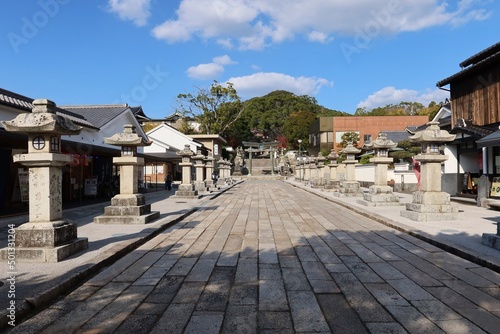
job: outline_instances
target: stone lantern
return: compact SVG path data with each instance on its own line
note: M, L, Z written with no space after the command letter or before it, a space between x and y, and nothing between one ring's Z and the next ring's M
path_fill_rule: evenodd
M329 164L326 166L329 168L329 172L325 173L325 183L324 188L326 191L330 191L336 188L339 188L340 182L337 178L337 169L338 165L337 161L338 159L338 155L333 148L331 150L327 158L329 160Z
M109 224L144 224L159 217L159 211L151 212L151 205L145 203L145 195L138 192L139 169L144 165L144 158L137 157L137 147L151 145L152 141L147 140L137 134L133 125L125 123L123 132L104 139L105 143L116 146L121 146L121 156L113 158L113 164L120 166L120 193L114 196L111 200L111 206L105 207L104 215L98 216L94 218L94 223Z
M353 146L352 142L347 143L349 144L340 152L345 154L347 159L342 162L346 165L346 173L345 180L341 184L338 195L342 194L349 197L354 196L358 196L361 194L359 182L356 181L355 170L355 165L357 161L354 156L362 151Z
M214 171L214 160L215 160L211 154L210 154L204 159L205 163L205 182L206 186L209 191L213 191L215 188L215 183L213 178L212 178Z
M201 152L201 150L197 150L197 154L192 157L193 162L194 160L194 165L196 172L196 178L194 184L195 190L199 191L198 192L198 193L202 193L207 191L207 187L203 178L204 178L205 162L204 164L205 157Z
M193 165L191 158L194 154L194 153L190 148L189 144L185 144L184 149L175 153L181 157L181 163L178 165L182 167L182 182L179 186L175 194L175 197L186 198L198 198L198 191L194 189L191 178L191 169Z
M364 145L368 149L373 149L375 152L375 156L369 160L375 165L375 176L374 185L369 187L369 192L363 194L364 200L358 201L360 203L369 206L376 206L399 205L399 198L393 194L393 188L387 185L387 167L394 160L388 156L389 149L396 147L398 145L387 138L387 134L380 132L375 140Z
M450 134L445 130L440 130L438 122L429 122L426 129L417 132L408 138L413 142L421 143L422 147L422 152L415 156L415 160L421 163L421 185L420 190L413 193L413 202L406 204L406 210L402 211L401 215L416 221L447 220L457 219L458 213L458 207L454 204L450 203L450 194L441 191L441 164L448 159L448 156L442 155L439 148L443 144L454 140L456 136Z
M77 238L77 226L72 222L62 218L62 167L70 162L70 156L61 153L61 135L74 135L80 133L81 127L77 126L70 120L56 114L54 102L46 99L38 99L33 101L33 112L18 115L14 120L1 122L6 131L28 134L28 153L14 155L13 160L29 168L29 221L16 229L15 243L17 260L29 262L57 262L88 247L88 238ZM7 249L2 249L1 254L2 259L7 259Z
M316 158L317 165L316 166L317 170L316 171L316 177L313 181L312 187L315 188L323 187L325 183L325 177L324 173L325 165L326 158L319 152L317 157Z

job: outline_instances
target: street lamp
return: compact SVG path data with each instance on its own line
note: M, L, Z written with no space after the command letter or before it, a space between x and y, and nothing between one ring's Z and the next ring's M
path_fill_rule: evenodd
M299 161L301 161L300 156L301 158L301 147L302 139L298 139L299 147ZM300 181L302 181L302 167L300 170Z

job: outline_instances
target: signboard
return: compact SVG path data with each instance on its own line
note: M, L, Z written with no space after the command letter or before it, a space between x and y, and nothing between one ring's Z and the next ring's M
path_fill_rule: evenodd
M87 196L96 196L97 194L97 178L94 178L90 179L85 179L84 190L84 195Z
M500 177L494 177L492 181L490 193L490 197L500 197Z

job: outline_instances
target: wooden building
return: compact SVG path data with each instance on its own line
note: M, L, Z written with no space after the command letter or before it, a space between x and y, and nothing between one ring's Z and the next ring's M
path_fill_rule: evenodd
M458 166L458 187L457 194L467 194L484 196L492 196L487 188L482 195L478 191L471 180L478 182L481 175L487 175L490 182L500 176L500 43L496 43L490 47L468 58L460 63L460 71L438 82L437 87L450 91L451 113L451 132L457 134L455 142L457 158ZM473 188L469 189L472 183Z

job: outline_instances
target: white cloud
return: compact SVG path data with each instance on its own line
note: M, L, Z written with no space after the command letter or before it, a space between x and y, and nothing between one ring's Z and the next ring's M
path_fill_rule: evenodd
M189 67L187 71L187 75L191 78L204 80L209 79L214 79L224 72L224 66L234 64L237 62L232 61L228 55L224 55L222 56L216 57L212 59L212 63L200 64L195 66Z
M108 11L118 14L122 20L128 20L132 21L135 25L139 26L143 26L147 24L147 20L151 15L150 8L150 4L151 0L108 0Z
M383 34L394 34L405 31L414 31L438 25L449 24L453 26L461 25L470 21L487 19L491 13L485 9L481 0L463 0L451 4L438 0L403 1L399 0L360 0L356 1L334 0L294 0L280 1L256 0L182 0L176 12L177 17L166 21L153 29L153 35L157 38L172 43L189 40L194 36L204 39L215 39L218 43L227 47L236 45L241 49L261 49L271 44L293 39L297 35L306 36L310 41L323 43L330 42L336 35L355 36L363 33L373 38Z
M403 89L396 89L393 85L382 89L368 96L367 99L358 103L357 107L360 108L372 109L385 106L389 104L397 104L403 101L408 102L418 102L426 106L432 101L441 102L450 97L448 92L438 89L429 90L422 93L415 90Z
M293 77L285 74L270 72L261 72L246 76L229 78L227 81L232 83L240 96L244 97L248 97L262 96L276 90L283 90L291 92L297 95L314 95L324 86L331 86L334 84L323 78L309 77Z

